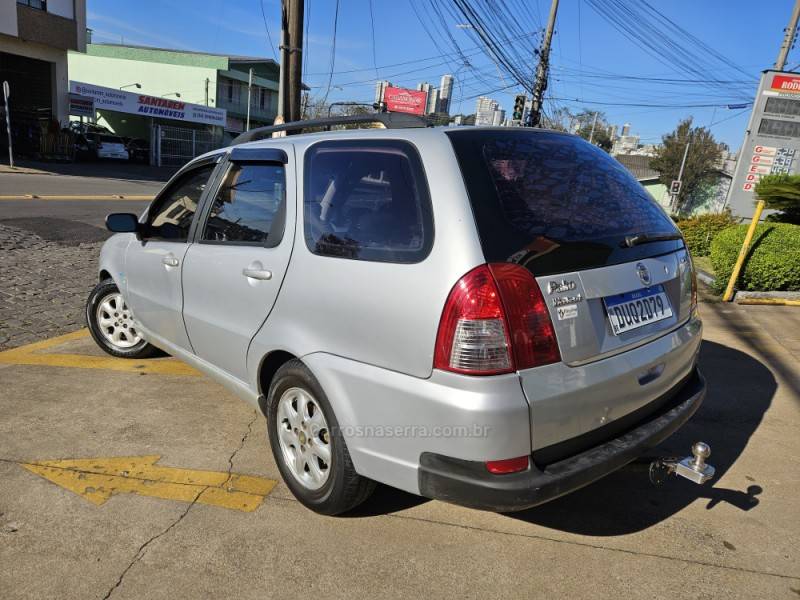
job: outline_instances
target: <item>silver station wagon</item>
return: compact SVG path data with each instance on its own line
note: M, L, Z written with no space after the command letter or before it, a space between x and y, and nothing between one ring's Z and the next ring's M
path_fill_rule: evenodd
M95 341L113 356L142 358L160 349L200 370L264 412L272 452L287 486L304 505L322 514L341 514L365 500L378 482L430 498L496 511L513 511L537 505L588 484L643 455L687 421L702 402L706 385L696 366L702 327L697 314L696 284L689 252L671 220L626 170L606 153L572 134L525 128L430 128L396 115L375 115L386 127L271 136L280 126L247 132L230 147L194 159L173 177L143 215L109 214L106 226L115 233L101 249L99 282L87 303L87 319Z

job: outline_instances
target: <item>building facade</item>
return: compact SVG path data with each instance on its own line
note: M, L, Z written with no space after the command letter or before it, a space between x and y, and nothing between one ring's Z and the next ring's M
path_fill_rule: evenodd
M453 75L447 74L442 77L440 82L437 112L449 115L450 111L454 81Z
M0 0L0 81L8 81L11 93L10 108L13 141L17 152L23 154L38 152L42 131L56 129L68 121L68 51L84 52L86 44L86 0ZM2 127L0 152L5 152L7 141L5 127Z
M129 45L88 43L85 53L70 52L68 58L70 78L69 88L73 102L94 103L89 120L119 136L136 139L148 147L151 165L180 165L202 153L225 144L248 127L252 128L272 124L277 114L279 67L274 60L255 57L224 55Z
M248 110L248 85L250 69L253 68L253 84L250 90L250 128L272 124L277 114L279 66L275 61L265 58L234 56L115 44L87 44L85 54L69 53L70 80L110 88L134 90L143 94L226 110L226 121L223 128L229 137L245 131ZM98 118L118 134L141 136L149 123L136 122L102 113Z
M481 96L477 100L476 104L475 121L475 126L484 125L492 125L494 120L494 113L498 110L499 106L498 102L488 97Z

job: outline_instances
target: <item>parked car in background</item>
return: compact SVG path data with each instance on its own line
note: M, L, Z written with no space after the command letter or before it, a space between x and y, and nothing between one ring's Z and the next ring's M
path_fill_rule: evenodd
M97 159L129 160L129 153L124 141L121 137L110 134L96 134L89 134L93 138L95 155Z
M106 224L114 233L101 250L98 284L87 301L86 316L92 335L102 349L115 356L141 358L159 348L201 370L264 411L273 456L289 489L308 507L324 514L338 514L363 502L378 481L416 494L479 508L510 512L536 505L583 486L627 464L669 436L692 416L705 395L705 383L696 366L702 330L691 258L674 223L623 166L600 149L573 135L531 128L473 127L346 130L259 140L208 153L180 169L142 216L110 214Z
M150 146L147 140L139 138L130 138L126 144L126 148L129 154L129 160L138 163L149 164L150 158Z

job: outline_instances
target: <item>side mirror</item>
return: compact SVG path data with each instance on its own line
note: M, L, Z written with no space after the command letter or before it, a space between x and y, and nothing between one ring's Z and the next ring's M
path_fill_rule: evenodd
M107 216L105 221L107 229L112 232L119 233L135 233L139 231L139 225L138 218L135 214L129 213L112 213Z

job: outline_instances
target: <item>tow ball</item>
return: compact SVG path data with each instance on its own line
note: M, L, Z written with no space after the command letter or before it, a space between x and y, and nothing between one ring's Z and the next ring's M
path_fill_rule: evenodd
M697 484L702 484L713 478L715 471L713 466L705 462L711 453L710 445L700 441L693 444L691 451L693 456L689 456L682 459L674 458L662 458L651 461L649 469L649 476L652 483L659 484L663 482L669 474L674 474L685 478Z

